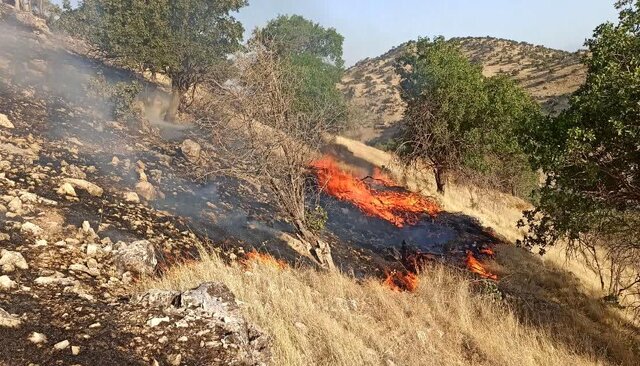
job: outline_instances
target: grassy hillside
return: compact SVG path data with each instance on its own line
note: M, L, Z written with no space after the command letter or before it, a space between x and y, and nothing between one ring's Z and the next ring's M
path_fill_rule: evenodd
M584 81L587 70L581 62L581 54L552 49L522 42L486 37L465 37L452 39L471 60L482 65L484 75L490 76L500 73L506 73L515 79L535 100L539 102L547 113L556 113L567 106L568 98ZM376 138L389 132L402 117L404 107L397 89L399 78L394 69L395 62L409 47L411 43L405 43L376 58L362 60L347 71L339 87L351 102L356 110L357 127L353 136L362 141L375 142Z

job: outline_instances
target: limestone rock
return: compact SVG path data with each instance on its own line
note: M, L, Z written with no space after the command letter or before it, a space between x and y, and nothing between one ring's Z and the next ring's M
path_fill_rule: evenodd
M44 334L36 332L33 332L28 339L30 341L33 343L37 344L44 343L47 341L47 337Z
M148 320L147 325L151 327L155 327L165 322L169 322L171 318L167 317L162 317L164 318L152 318Z
M150 275L154 273L157 263L154 246L148 240L140 240L128 244L120 242L119 247L114 259L117 268L120 273L130 272L142 275Z
M200 157L201 150L201 146L196 142L189 139L185 139L181 145L181 151L188 161L192 162L196 162Z
M4 327L11 328L16 328L20 326L22 322L19 318L5 311L4 309L0 308L0 328Z
M88 181L82 179L70 178L66 178L61 182L70 184L73 188L77 189L81 189L86 191L93 196L100 197L103 193L103 189L97 185Z
M13 129L14 127L13 123L11 122L5 114L1 114L0 112L0 127L3 127L9 129Z
M158 193L154 186L150 183L147 181L141 181L136 184L135 189L138 195L145 199L145 200L150 201L154 200L158 198Z
M70 342L68 340L64 340L60 342L59 342L54 345L54 349L59 350L63 350L67 348L69 346Z
M143 294L135 295L132 299L132 303L140 304L146 307L157 308L165 308L175 304L178 299L181 293L177 291L154 289L152 289Z
M69 183L63 183L58 189L56 192L60 195L65 196L69 196L76 197L77 195L73 186Z
M11 280L7 275L2 275L4 276L0 276L0 291L8 291L16 287L16 282Z
M28 269L29 267L25 259L21 253L2 249L0 252L0 267L4 273L8 273L13 272L16 268L24 270Z
M34 236L38 236L42 234L44 230L37 225L36 225L30 222L25 222L21 227L21 232L24 234L28 234Z
M134 192L128 192L124 194L124 198L126 202L133 203L139 203L140 201L138 194Z

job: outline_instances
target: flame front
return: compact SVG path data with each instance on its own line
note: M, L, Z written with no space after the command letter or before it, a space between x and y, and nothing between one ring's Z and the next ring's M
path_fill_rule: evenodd
M288 266L284 261L276 259L270 255L264 253L260 253L254 250L245 255L245 256L241 262L244 266L249 266L255 264L259 264L274 268L280 270L284 269Z
M497 280L498 276L489 272L485 269L483 264L477 259L473 255L472 251L466 251L466 259L465 261L468 268L471 272L475 273L484 278L495 280ZM493 251L490 252L493 253Z
M392 271L387 274L387 278L383 281L383 285L384 285L395 291L404 291L413 292L417 289L419 282L418 276L414 273L410 272L404 273L396 271Z
M373 189L361 180L340 169L333 158L326 156L312 164L318 178L320 186L324 188L328 194L340 200L351 202L366 214L383 219L399 227L415 224L423 214L434 216L441 211L437 203L416 193L408 192L380 191ZM384 185L395 185L393 181L378 171L373 179L380 179Z

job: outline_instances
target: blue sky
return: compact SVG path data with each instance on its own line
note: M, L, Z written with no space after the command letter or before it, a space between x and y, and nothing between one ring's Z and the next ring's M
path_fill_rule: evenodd
M256 26L260 26L280 14L298 14L326 26L334 27L345 36L344 56L348 66L363 58L378 56L393 47L408 40L423 36L443 35L448 38L458 36L491 36L528 42L571 51L579 49L597 25L607 20L615 20L617 16L612 0L249 0L250 5L242 9L238 16L245 26L247 36Z

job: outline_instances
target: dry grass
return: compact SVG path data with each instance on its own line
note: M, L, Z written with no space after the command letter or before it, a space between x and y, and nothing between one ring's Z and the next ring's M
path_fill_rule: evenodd
M416 293L400 293L391 291L374 279L358 283L353 279L339 273L318 272L310 269L290 269L280 270L267 266L255 266L247 269L239 266L228 266L216 257L204 254L201 261L174 267L163 278L142 282L138 290L150 288L187 289L206 281L222 281L237 295L249 320L259 325L274 337L274 365L576 365L593 365L606 363L596 361L595 355L580 355L555 341L543 331L522 325L513 313L502 304L476 294L472 290L473 283L449 269L440 266L420 275L421 283Z

